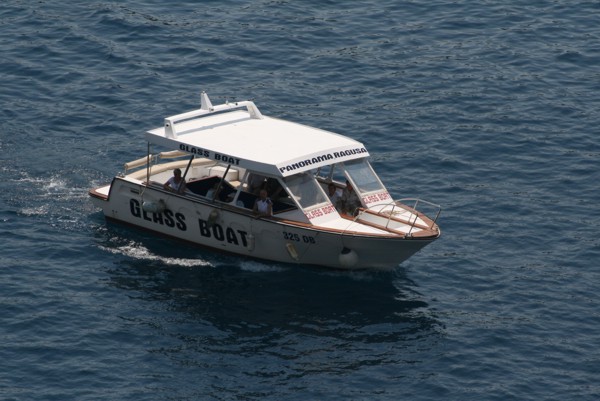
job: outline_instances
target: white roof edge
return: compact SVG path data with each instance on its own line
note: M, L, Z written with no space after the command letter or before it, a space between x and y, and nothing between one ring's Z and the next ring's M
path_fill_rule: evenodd
M305 155L278 165L277 166L281 175L285 177L291 175L328 165L339 162L362 158L369 157L369 153L361 143L357 143L357 147L350 148L346 147L342 147L330 149L324 152L320 152L312 155Z
M359 143L360 147L349 148L345 147L338 148L312 155L307 155L276 165L270 165L245 159L238 158L220 153L209 149L202 149L190 146L184 142L179 141L167 138L161 138L154 135L149 131L145 136L148 141L157 145L168 147L173 147L174 143L178 144L177 149L181 151L233 165L274 176L286 177L335 163L351 160L369 157L370 156L366 148Z
M178 140L157 136L150 131L146 132L146 139L152 143L161 146L175 148L181 151L201 157L206 158L259 172L274 176L282 176L276 166L266 164L225 154L205 148L199 148Z
M214 106L204 91L201 95L201 108L165 118L165 126L146 131L146 140L151 143L206 158L263 173L267 175L285 177L339 162L369 157L369 154L363 144L351 138L339 134L286 120L263 116L252 101L241 101ZM250 118L240 119L238 114L228 120L229 111L236 113L235 109L243 109ZM255 134L264 135L269 142L260 149L255 141ZM180 132L177 131L176 124L181 124Z

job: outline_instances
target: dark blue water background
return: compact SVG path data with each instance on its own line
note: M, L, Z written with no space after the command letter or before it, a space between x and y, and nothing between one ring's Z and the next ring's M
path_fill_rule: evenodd
M593 1L324 1L4 1L0 6L0 306L0 399L11 400L591 400L600 397L599 165L600 87L600 3ZM129 161L145 155L144 130L162 125L164 117L198 107L200 90L206 90L214 101L254 99L262 112L346 134L365 143L373 156L373 164L395 197L421 197L443 205L442 238L390 273L349 273L266 263L190 248L131 229L108 224L88 200L87 189L107 182Z

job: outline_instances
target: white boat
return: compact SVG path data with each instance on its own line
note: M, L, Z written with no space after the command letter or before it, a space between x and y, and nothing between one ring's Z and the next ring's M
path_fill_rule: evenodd
M344 136L308 126L262 115L252 100L213 106L207 94L202 92L200 109L165 118L164 126L147 131L148 153L146 157L124 164L124 172L115 177L110 184L88 191L94 204L102 209L106 218L200 245L249 257L280 262L348 269L391 269L439 237L442 232L436 223L441 207L419 199L393 200L368 161L369 153L362 143ZM273 215L258 215L254 209L259 187L267 189ZM163 186L177 167L181 170L186 187L183 194ZM327 188L331 182L335 187L335 200L330 199ZM354 195L348 195L347 183L354 188Z

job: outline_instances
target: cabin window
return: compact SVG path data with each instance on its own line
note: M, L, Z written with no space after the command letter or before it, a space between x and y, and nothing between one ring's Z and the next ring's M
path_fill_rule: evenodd
M329 165L323 166L317 169L316 175L319 179L326 180L330 180L334 170L335 164L331 165Z
M358 159L344 162L345 170L354 183L358 192L363 193L383 190L384 188L381 182L366 159Z
M331 164L333 165L327 165L322 167L317 170L317 178L322 181L329 182L335 181L333 182L344 183L346 179L344 174L343 165Z
M328 202L327 196L323 191L314 177L314 174L307 172L308 173L303 173L284 178L285 183L295 200L300 204L303 209L322 203Z

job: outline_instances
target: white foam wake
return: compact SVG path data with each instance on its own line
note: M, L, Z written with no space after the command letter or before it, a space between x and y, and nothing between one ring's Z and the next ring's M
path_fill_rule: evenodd
M166 265L172 265L188 267L214 267L214 265L208 261L201 259L179 258L166 257L154 254L145 247L132 241L131 243L125 245L114 247L100 246L101 249L112 253L126 256L134 259L152 261L157 261Z

